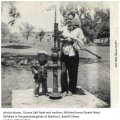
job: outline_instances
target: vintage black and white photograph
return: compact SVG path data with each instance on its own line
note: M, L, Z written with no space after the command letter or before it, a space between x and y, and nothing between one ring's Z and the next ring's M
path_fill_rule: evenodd
M110 76L110 18L111 13L110 10L110 6L111 2L107 2L103 1L99 2L95 1L94 2L82 1L36 1L2 1L1 4L1 104L2 108L110 108L112 103L111 98L111 89L110 85L111 81Z

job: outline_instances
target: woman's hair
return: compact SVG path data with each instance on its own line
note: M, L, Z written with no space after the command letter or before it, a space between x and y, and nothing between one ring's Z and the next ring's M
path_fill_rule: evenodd
M81 22L79 17L78 14L77 15L74 11L70 11L66 14L67 16L72 15L73 16L73 20L71 25L75 28L77 28L81 27Z
M75 17L75 12L71 11L66 15L73 15L71 16Z
M79 17L76 13L75 16L72 22L72 24L75 28L80 27L81 27L81 22Z

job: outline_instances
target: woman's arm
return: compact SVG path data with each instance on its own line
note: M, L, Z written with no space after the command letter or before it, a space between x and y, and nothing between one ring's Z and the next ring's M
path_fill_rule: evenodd
M77 35L76 36L72 36L71 39L73 39L74 43L75 43L74 46L77 46L81 49L84 49L85 47L84 42L83 42L85 37L84 36L82 30L79 28L77 28L76 33L77 31ZM77 44L78 45L76 45L76 44Z

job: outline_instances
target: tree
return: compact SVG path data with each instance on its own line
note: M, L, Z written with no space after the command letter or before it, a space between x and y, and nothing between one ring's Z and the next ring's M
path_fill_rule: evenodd
M22 33L24 37L25 36L27 40L28 40L28 39L34 28L34 27L27 23L22 23L21 27L20 25L19 28Z
M98 10L97 8L96 12L95 17L99 19L97 20L102 22L98 23L99 25L99 31L97 35L97 38L109 38L110 36L110 16L109 9L103 10Z
M40 40L40 43L44 37L45 33L43 30L39 29L41 31L36 35L39 36Z
M3 37L6 36L9 32L8 25L6 23L2 22L1 25L1 32Z
M61 9L59 9L61 14L63 14L61 15L65 18L66 16L67 18L66 13L70 12L70 11L75 13L79 16L80 20L81 23L82 21L82 17L86 15L87 13L88 8L87 8L85 3L79 2L66 2L68 3L63 2L62 4L61 2L60 8ZM65 26L66 23L65 19L64 18L64 20L65 25L64 23Z
M15 1L2 1L1 11L5 10L4 9L4 8L8 8L8 14L10 18L9 22L7 23L10 24L12 26L13 26L18 18L20 18L20 14L16 7L15 6Z
M10 39L9 37L11 36L10 30L8 28L8 24L7 24L3 22L1 24L1 34L2 42L7 40L8 43Z

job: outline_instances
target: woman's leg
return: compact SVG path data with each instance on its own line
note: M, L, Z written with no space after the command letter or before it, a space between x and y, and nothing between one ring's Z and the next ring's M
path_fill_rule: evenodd
M69 63L67 64L69 64L68 68L69 76L69 90L73 93L77 92L76 91L77 81L78 71L78 67L79 63L78 56L77 56L70 58Z
M62 69L61 70L61 88L62 92L68 91L68 87L67 76L67 70L66 65L64 61L62 61L61 64Z

